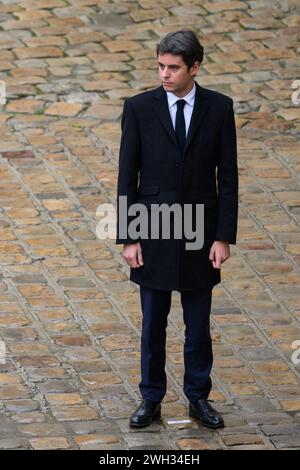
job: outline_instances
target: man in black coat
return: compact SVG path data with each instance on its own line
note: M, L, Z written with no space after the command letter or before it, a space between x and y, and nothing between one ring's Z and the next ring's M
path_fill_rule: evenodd
M212 386L210 376L213 360L209 321L213 286L221 282L220 265L230 257L230 244L236 244L238 209L238 175L235 124L232 99L225 95L202 87L194 80L203 59L203 48L195 34L188 30L181 30L167 35L157 46L157 56L161 86L153 90L143 92L125 100L121 126L122 130L117 191L117 244L124 244L123 255L130 267L130 279L140 286L141 307L143 316L141 343L141 381L139 386L143 401L130 418L130 427L142 427L161 417L161 402L166 392L165 349L167 318L171 304L171 294L173 290L180 292L185 325L184 364L184 392L189 401L189 415L195 417L204 425L211 428L224 427L223 417L209 404L208 397ZM164 235L163 224L168 226L170 232Z

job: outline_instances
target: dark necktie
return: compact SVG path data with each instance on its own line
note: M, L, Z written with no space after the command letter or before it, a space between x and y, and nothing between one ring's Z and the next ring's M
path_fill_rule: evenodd
M182 154L184 150L186 139L186 130L184 114L184 106L187 102L183 99L179 99L176 103L177 103L177 108L175 124L175 131L177 138L178 143Z

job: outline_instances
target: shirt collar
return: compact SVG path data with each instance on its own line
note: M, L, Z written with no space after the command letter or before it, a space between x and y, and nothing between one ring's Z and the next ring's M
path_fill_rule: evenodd
M171 92L167 92L167 95L169 107L173 106L179 99L183 99L189 104L193 107L196 89L195 83L194 81L192 90L186 95L182 97L179 98L178 96Z

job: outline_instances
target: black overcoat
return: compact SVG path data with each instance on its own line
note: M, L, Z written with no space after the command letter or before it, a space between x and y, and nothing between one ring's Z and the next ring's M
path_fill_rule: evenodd
M140 285L156 289L181 291L213 286L221 282L221 270L213 267L209 257L210 248L215 240L222 240L236 245L238 209L238 175L235 122L232 99L224 94L205 88L196 83L195 101L184 152L180 152L168 107L167 95L162 86L152 90L140 93L125 100L121 124L122 132L119 156L119 168L117 188L117 227L116 244L141 242L144 266L130 269L130 280ZM153 204L191 204L194 210L196 203L204 205L204 243L201 249L193 250L186 250L186 239L184 233L181 239L174 236L169 239L164 239L159 231L158 239L138 237L120 236L119 196L127 196L127 205L139 202L145 203L148 211L155 211ZM135 217L127 217L129 224ZM193 209L193 220L196 215Z

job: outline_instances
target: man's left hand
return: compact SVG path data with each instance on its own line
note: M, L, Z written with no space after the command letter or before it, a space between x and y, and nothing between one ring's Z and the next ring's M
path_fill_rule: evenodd
M212 244L209 255L209 259L210 259L214 268L220 269L222 263L226 261L230 256L230 249L229 242L216 240L213 244Z

